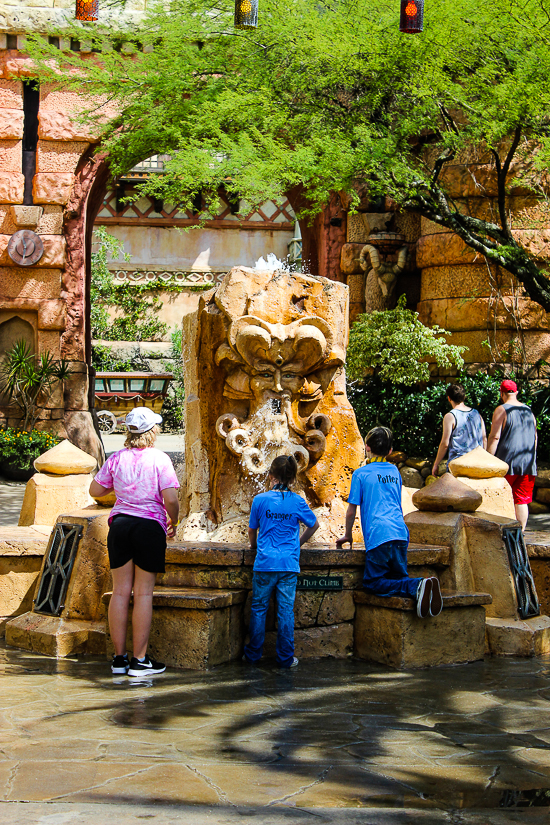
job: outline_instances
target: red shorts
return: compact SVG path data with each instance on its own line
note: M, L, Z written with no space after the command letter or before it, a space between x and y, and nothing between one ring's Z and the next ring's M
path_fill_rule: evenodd
M535 479L535 475L506 475L505 477L512 488L513 498L515 504L528 504L532 502Z

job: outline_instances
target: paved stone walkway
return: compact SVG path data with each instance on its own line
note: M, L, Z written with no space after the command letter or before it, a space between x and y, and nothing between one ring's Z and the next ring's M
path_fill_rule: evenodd
M519 807L533 800L550 805L550 719L550 657L537 660L494 659L469 665L400 672L355 661L308 661L293 671L278 671L269 663L254 669L237 662L205 673L172 670L153 680L139 682L111 675L106 662L99 659L57 661L16 650L0 648L0 822L41 823L124 823L152 817L156 823L188 822L194 825L242 822L244 817L264 825L301 822L368 823L452 823L549 822L550 807Z
M17 525L26 485L25 482L20 482L6 481L0 477L0 526L9 525Z

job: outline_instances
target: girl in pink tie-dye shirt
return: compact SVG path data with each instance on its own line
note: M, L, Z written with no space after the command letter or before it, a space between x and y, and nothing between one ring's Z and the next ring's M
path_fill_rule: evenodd
M91 495L97 497L114 490L117 499L109 519L108 550L113 582L113 591L109 607L109 627L116 653L111 666L112 673L133 676L149 675L164 672L165 665L150 658L146 653L152 618L152 597L157 573L165 570L166 536L173 537L178 523L179 505L177 490L179 483L169 457L154 446L162 418L147 407L137 407L126 416L127 436L124 449L113 454L100 469L90 487ZM126 638L130 598L133 592L132 630L133 634L133 657L129 663L126 651Z

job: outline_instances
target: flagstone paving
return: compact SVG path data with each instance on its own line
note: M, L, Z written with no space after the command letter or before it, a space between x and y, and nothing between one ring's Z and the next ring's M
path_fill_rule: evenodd
M494 659L469 665L400 672L356 661L307 661L293 671L279 671L269 663L254 669L237 662L205 673L171 670L153 680L139 682L110 675L108 664L100 659L55 660L3 647L0 654L0 822L59 824L73 822L103 822L115 812L117 823L152 817L160 822L232 822L247 814L263 822L302 821L302 817L348 823L387 822L393 809L395 822L454 822L549 821L550 807L516 807L529 801L550 806L550 705L550 657L538 660ZM284 817L284 811L294 812L294 821Z

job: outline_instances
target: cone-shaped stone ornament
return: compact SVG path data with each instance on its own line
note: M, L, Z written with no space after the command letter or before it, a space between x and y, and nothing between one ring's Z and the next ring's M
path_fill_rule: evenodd
M415 492L412 497L412 503L421 511L443 512L451 511L460 512L472 512L479 508L482 502L482 495L450 475L448 472L429 486Z
M504 477L508 472L508 464L499 459L488 452L481 447L476 447L475 449L453 460L449 464L449 469L455 477L464 476L470 478L485 478Z
M34 460L34 468L39 472L45 472L60 475L87 474L93 471L97 463L96 459L80 449L67 440L64 440Z

